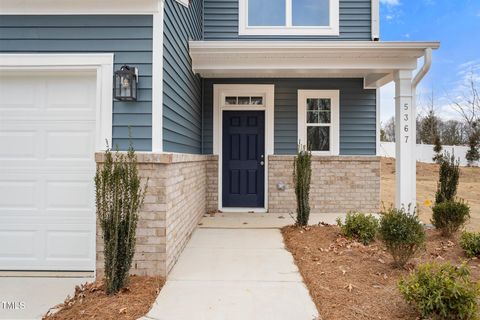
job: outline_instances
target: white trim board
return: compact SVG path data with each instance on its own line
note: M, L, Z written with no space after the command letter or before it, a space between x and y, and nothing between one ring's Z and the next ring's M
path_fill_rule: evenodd
M113 83L112 79L113 75L113 54L0 54L0 70L23 71L33 70L38 71L92 71L96 73L96 91L97 95L96 108L96 132L95 141L96 151L102 151L106 149L106 140L111 147L112 143L112 97Z
M249 26L248 21L248 0L239 0L239 30L238 28L239 35L307 35L332 36L339 35L339 0L329 0L329 26L292 26L292 0L285 0L285 13L286 17L285 26Z
M129 0L65 0L0 0L1 14L14 15L43 15L47 14L54 15L65 15L72 14L81 15L104 14L120 14L124 15L151 14L158 10L158 2L165 0L137 0L133 1Z
M264 170L265 177L264 206L263 210L268 210L268 156L274 154L274 85L256 84L213 84L213 92L213 153L218 156L218 209L224 212L228 212L230 208L223 208L222 199L222 137L223 119L222 115L224 110L250 110L265 111L265 161ZM265 101L263 106L224 106L223 103L225 95L264 95ZM237 208L231 208L233 210L240 210Z
M152 138L152 147L151 145L152 152L163 152L163 50L164 34L163 30L164 24L164 1L160 0L159 5L158 12L153 14L152 59Z
M330 151L312 151L312 155L339 155L339 141L340 137L339 132L339 119L340 99L339 101L340 94L339 90L298 90L298 136L299 144L305 146L307 143L306 104L305 100L309 98L325 98L331 100L331 122L329 126L330 128L330 139L329 143L330 147Z

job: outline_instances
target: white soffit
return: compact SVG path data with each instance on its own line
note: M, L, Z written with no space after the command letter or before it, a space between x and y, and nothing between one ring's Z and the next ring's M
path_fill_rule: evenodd
M423 56L426 48L439 49L439 42L385 42L363 41L190 41L190 54L192 58L193 70L204 77L349 77L359 77L368 78L373 83L400 69L414 70L417 66L417 59Z
M0 0L1 14L30 15L55 14L143 14L150 14L158 11L158 4L160 0L71 0Z

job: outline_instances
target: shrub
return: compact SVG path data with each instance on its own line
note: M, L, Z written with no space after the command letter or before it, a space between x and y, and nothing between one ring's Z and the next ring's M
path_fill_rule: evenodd
M443 160L443 154L441 153L442 149L443 149L441 140L439 136L440 135L436 135L434 139L434 145L433 150L435 153L433 158L432 159L434 162L440 164Z
M452 200L435 204L432 208L433 213L432 217L431 222L437 229L441 230L442 234L446 236L449 236L458 231L467 221L470 217L470 209L468 205L462 200L456 201Z
M456 194L459 180L460 173L459 164L459 160L455 160L454 153L450 156L448 152L446 152L440 164L439 173L439 181L437 185L437 189L435 197L435 202L440 203L446 201L453 200Z
M339 217L337 220L337 224L341 229L342 233L347 237L356 239L360 241L365 245L369 244L371 242L375 239L376 234L378 230L379 224L378 220L372 215L366 215L362 213L348 213L345 220L345 224L344 225Z
M465 157L467 161L469 166L473 166L474 162L480 160L480 150L479 152L480 144L480 129L476 123L475 123L470 131L471 131L468 137L468 146L469 148L467 152Z
M294 161L294 170L293 174L295 187L295 191L297 206L297 211L296 224L300 226L304 226L308 225L308 223L310 212L309 197L311 178L311 152L300 147Z
M392 255L395 267L403 267L413 255L417 253L424 245L426 236L424 229L421 223L418 219L415 213L409 214L404 208L400 209L391 208L383 214L380 220L379 236L384 243L388 252Z
M470 281L469 270L465 265L458 267L453 266L448 263L440 265L433 263L428 263L419 266L417 271L413 272L408 276L400 281L398 285L400 292L407 301L416 307L423 317L437 319L478 319L478 305L477 300L480 293L480 286L476 283Z
M108 148L105 154L105 161L102 166L98 166L95 178L96 192L96 206L97 214L102 231L104 242L105 270L106 292L112 294L117 292L128 284L130 267L135 250L136 236L136 229L138 218L138 210L142 206L147 186L142 187L137 167L137 158L131 145L126 155L117 152L114 158Z
M474 256L480 257L480 232L475 233L471 232L464 232L461 237L460 240L460 245L463 249L468 257L476 257Z

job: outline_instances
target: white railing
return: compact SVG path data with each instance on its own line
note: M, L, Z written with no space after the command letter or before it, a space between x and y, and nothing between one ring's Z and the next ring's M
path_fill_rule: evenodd
M416 157L417 161L427 163L431 163L435 162L432 159L434 155L433 145L423 144L416 144ZM468 146L443 146L443 151L447 151L450 153L454 153L456 158L460 158L460 166L467 166L467 160L464 158L468 150ZM379 155L382 156L395 158L395 142L381 142L380 145ZM479 161L474 164L476 166L480 166Z

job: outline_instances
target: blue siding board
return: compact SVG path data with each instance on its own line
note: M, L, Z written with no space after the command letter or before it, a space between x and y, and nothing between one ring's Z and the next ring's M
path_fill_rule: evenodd
M340 0L339 17L340 36L240 36L238 33L238 0L204 0L204 36L205 40L275 40L283 39L294 40L318 39L337 40L371 40L371 0Z
M138 86L138 102L125 102L113 101L113 126L112 133L114 146L118 146L120 150L125 150L128 146L128 128L131 127L133 146L140 151L151 151L151 127L152 119L151 115L152 61L152 15L51 15L7 16L0 16L0 52L7 53L55 53L94 52L114 53L114 66L115 70L126 64L138 67L140 76Z
M274 154L295 154L297 147L297 91L301 89L340 89L340 155L376 155L376 91L363 89L363 79L344 79L338 78L336 79L204 79L204 107L203 152L207 154L212 153L213 143L213 84L237 83L264 84L275 84L275 90L274 105L275 109L274 118Z
M202 128L201 81L200 77L194 74L191 67L191 59L189 55L188 40L202 40L202 0L193 0L188 8L174 1L166 1L165 6L164 37L164 61L163 124L163 136L164 150L168 152L201 153L202 139Z

